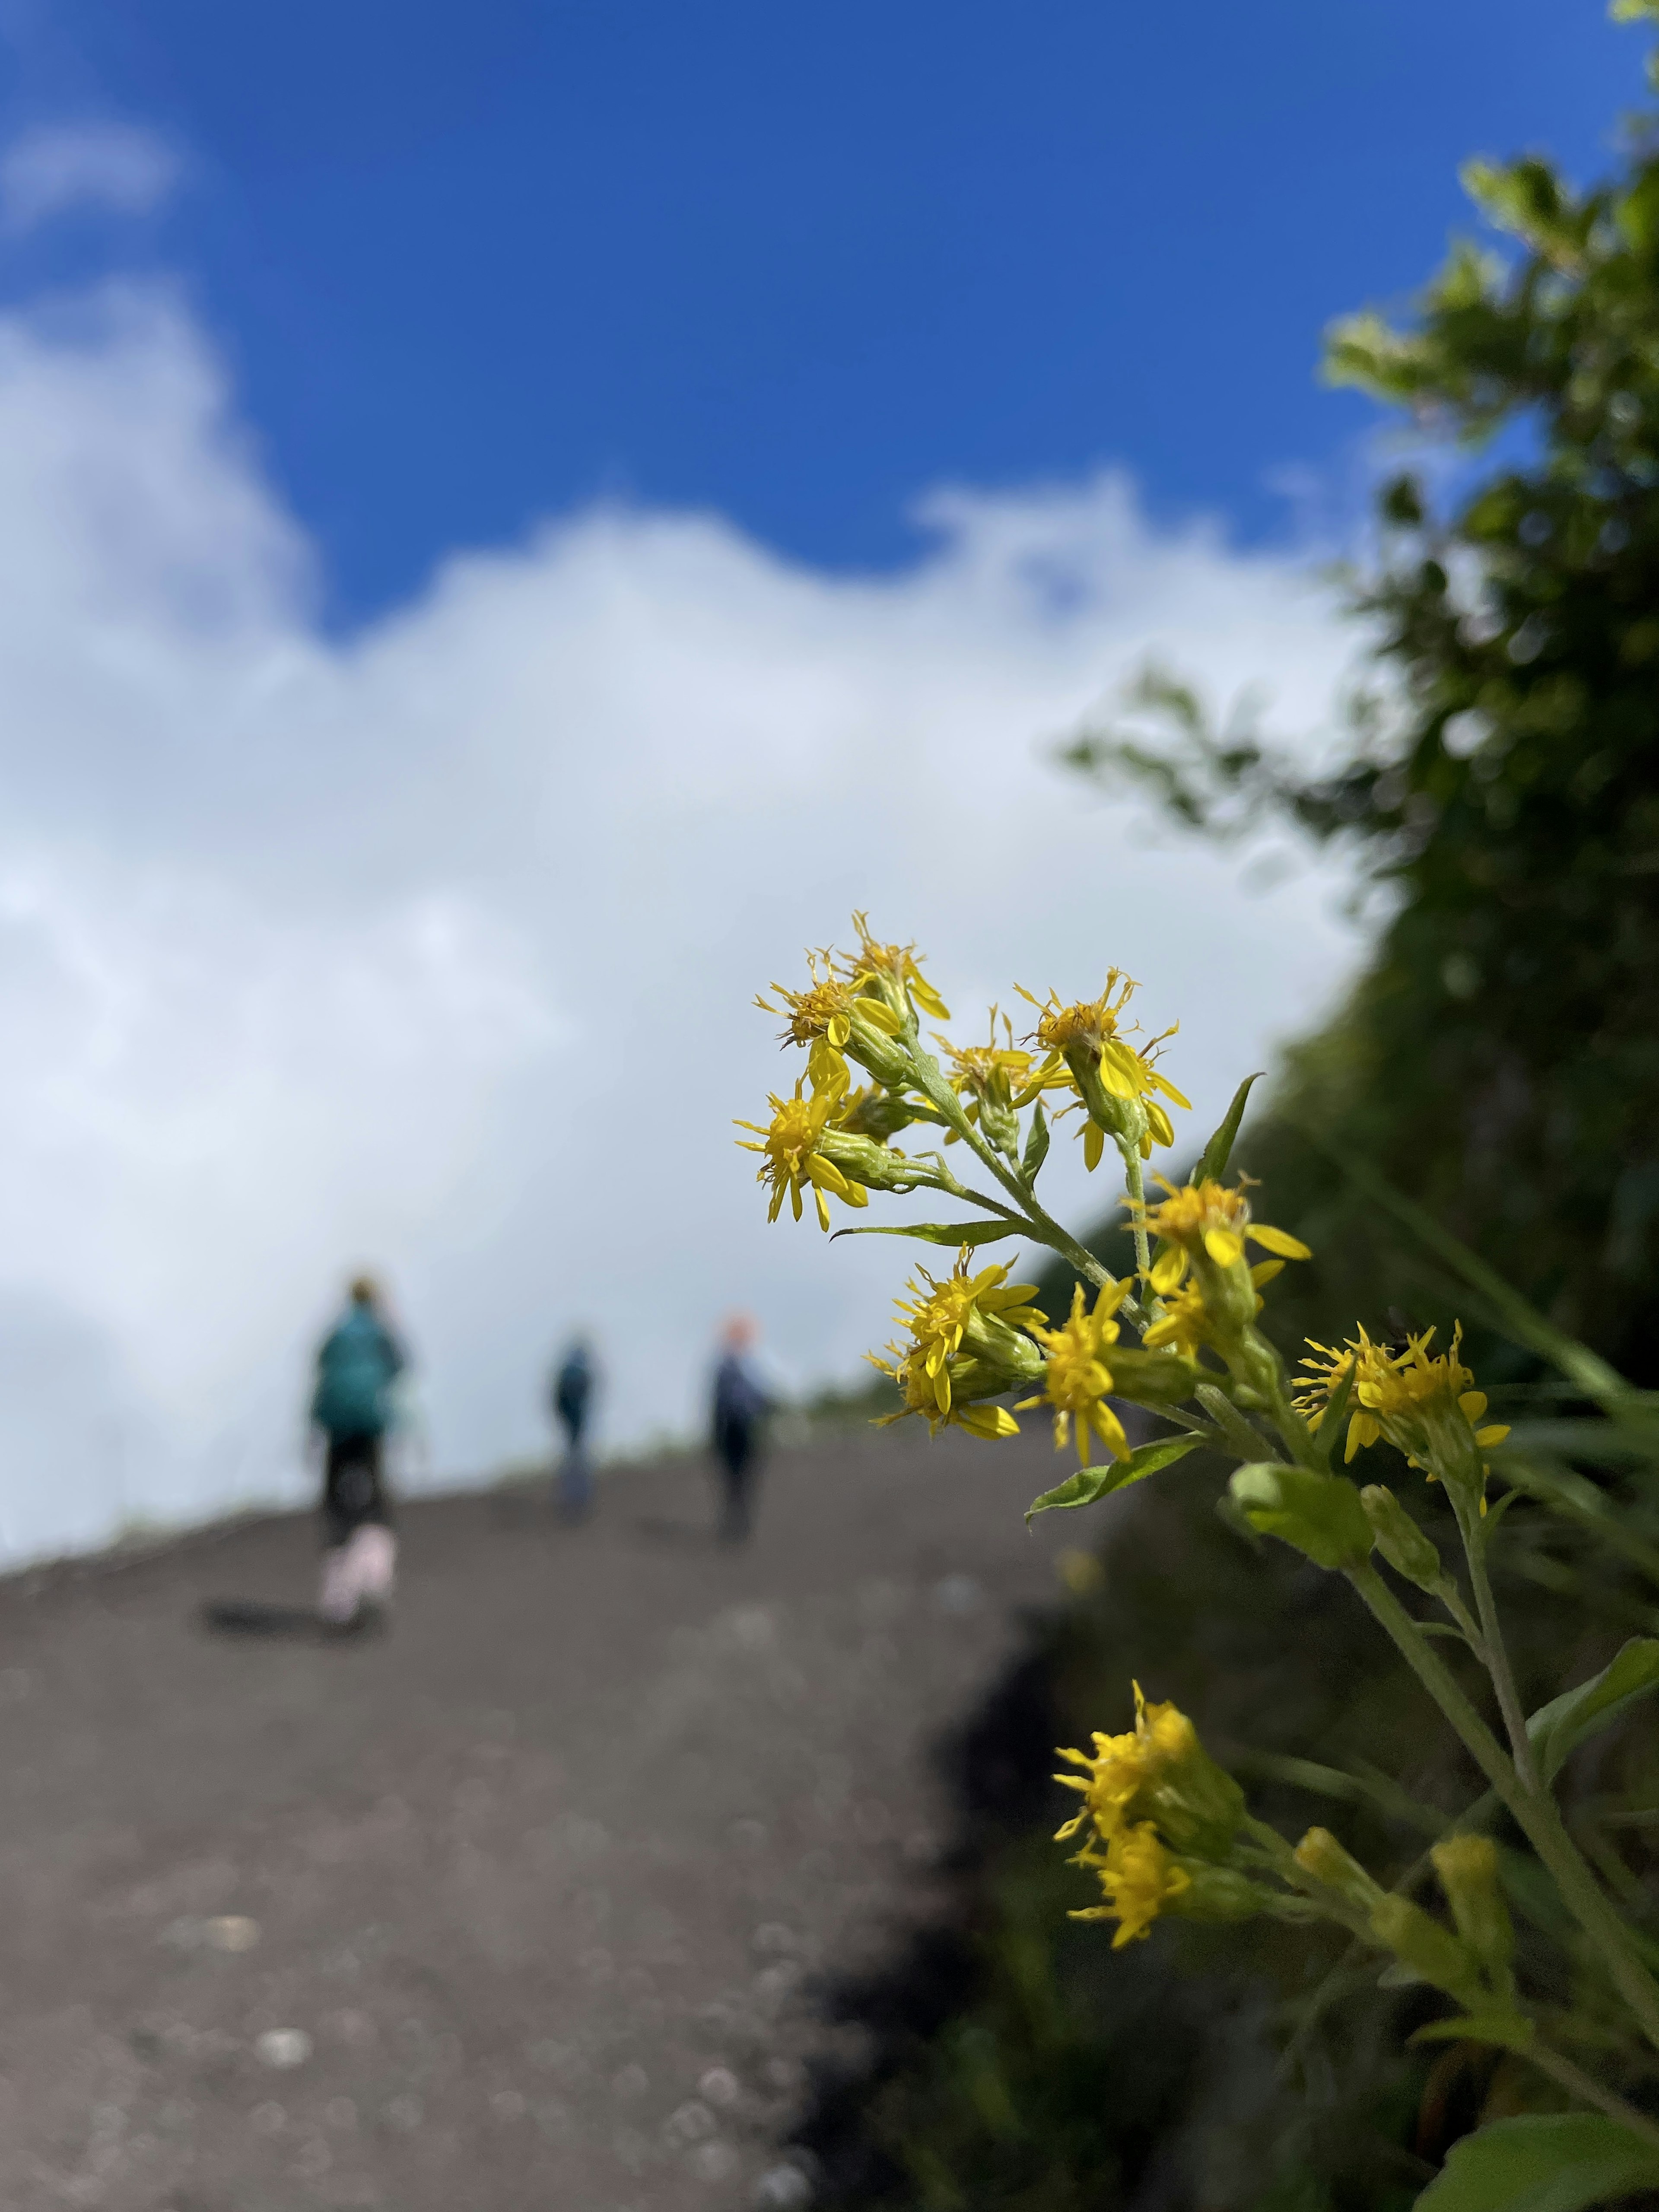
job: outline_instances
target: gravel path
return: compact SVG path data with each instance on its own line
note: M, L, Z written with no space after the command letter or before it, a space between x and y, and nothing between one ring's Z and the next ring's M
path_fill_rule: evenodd
M707 2212L805 2203L806 2187L780 2153L811 2057L834 2045L811 2003L816 1978L872 1965L902 1926L937 1906L942 1805L927 1752L1010 1656L1020 1606L1048 1595L1067 1516L1024 1534L1019 1512L1056 1463L1038 1437L993 1447L901 1433L812 1445L773 1461L753 1546L734 1555L710 1545L705 1473L693 1462L623 1470L605 1483L595 1522L568 1532L530 1494L476 1494L414 1504L404 1513L401 1602L386 1638L348 1644L209 1636L198 1623L205 1599L304 1600L315 1567L312 1523L294 1516L236 1524L130 1562L100 1561L0 1583L0 2202L11 2212L87 2205L122 2212L296 2212L313 2205L436 2212Z

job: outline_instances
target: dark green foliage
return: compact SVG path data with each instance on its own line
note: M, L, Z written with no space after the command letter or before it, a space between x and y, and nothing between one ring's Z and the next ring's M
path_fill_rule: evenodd
M1363 1153L1550 1311L1639 1382L1659 1381L1659 149L1636 137L1611 183L1579 195L1541 159L1469 168L1465 179L1485 215L1515 242L1501 259L1458 246L1406 332L1364 314L1332 334L1328 371L1407 410L1425 439L1486 455L1432 474L1455 488L1438 496L1422 474L1402 474L1381 494L1375 564L1349 583L1352 612L1374 635L1382 681L1356 708L1346 757L1327 775L1309 778L1262 738L1249 710L1218 737L1181 684L1153 671L1130 700L1130 726L1083 735L1067 751L1073 765L1115 783L1133 783L1193 830L1231 837L1272 817L1348 851L1391 905L1372 962L1337 1021L1290 1055L1239 1158L1267 1184L1270 1214L1316 1246L1316 1267L1287 1271L1273 1297L1286 1340L1380 1318L1389 1303L1433 1311L1437 1289L1400 1239L1350 1192L1320 1143Z
M1029 1660L975 1721L954 1762L967 1808L963 1914L951 1935L930 1936L894 1975L846 1994L844 2009L875 2034L875 2068L826 2097L806 2137L827 2166L823 2202L842 2212L1121 2212L1152 2204L1180 2212L1405 2212L1455 2140L1480 2118L1556 2101L1523 2063L1467 2045L1407 2048L1409 2032L1450 2008L1424 1989L1380 1990L1376 1962L1346 1955L1340 1934L1265 1922L1211 1928L1166 1920L1146 1940L1113 1952L1109 1928L1064 1917L1094 1895L1050 1833L1076 1802L1051 1782L1050 1747L1129 1724L1131 1677L1194 1715L1208 1747L1245 1782L1254 1809L1293 1838L1313 1822L1328 1826L1385 1882L1404 1876L1448 1815L1480 1796L1480 1782L1346 1583L1276 1543L1245 1544L1215 1516L1220 1476L1191 1461L1089 1516L1115 1532L1102 1590L1039 1631ZM1592 1675L1653 1609L1650 1589L1570 1528L1524 1504L1506 1517L1498 1563L1526 1703ZM1618 1729L1574 1753L1565 1775L1574 1831L1626 1890L1654 1879L1659 1832L1630 1811L1652 1804L1659 1725L1640 1707ZM1531 1991L1559 2002L1569 1994L1559 1906L1530 1888L1516 1903L1523 1978ZM1431 1492L1395 1462L1389 1471L1417 1514L1431 1510ZM1442 1911L1433 1881L1419 1875L1419 1900ZM1429 1523L1449 1553L1450 1526Z

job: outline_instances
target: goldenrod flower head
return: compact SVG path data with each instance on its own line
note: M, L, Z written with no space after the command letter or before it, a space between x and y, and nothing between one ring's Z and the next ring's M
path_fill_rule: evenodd
M1174 1848L1218 1863L1225 1863L1243 1811L1243 1796L1236 1781L1206 1753L1191 1721L1173 1702L1151 1703L1135 1684L1135 1729L1119 1736L1094 1733L1092 1756L1065 1748L1058 1755L1085 1771L1086 1778L1063 1774L1054 1778L1084 1796L1084 1808L1057 1832L1056 1840L1066 1840L1088 1826L1101 1843L1108 1843L1126 1826L1141 1820L1153 1820Z
M947 1358L937 1372L929 1373L924 1352L919 1346L889 1344L887 1358L873 1352L865 1354L870 1364L898 1384L903 1402L900 1413L882 1416L878 1425L885 1426L915 1413L925 1419L934 1436L942 1426L955 1425L985 1441L1018 1434L1018 1425L1006 1407L975 1401L970 1394L977 1390L994 1396L1007 1387L1001 1377L981 1370L975 1361Z
M1083 1920L1112 1918L1119 1923L1111 1947L1115 1950L1145 1936L1161 1912L1191 1889L1192 1877L1170 1854L1152 1822L1145 1820L1115 1834L1103 1852L1087 1848L1077 1859L1097 1873L1106 1903L1073 1911L1068 1917Z
M855 911L852 919L860 943L857 954L842 957L839 963L854 994L870 993L884 1000L896 1012L902 1007L907 995L922 1011L935 1019L950 1019L949 1009L923 975L914 946L879 943L869 933L866 914Z
M884 998L860 988L838 972L836 957L827 950L806 954L810 981L807 989L799 992L775 981L771 987L781 1004L775 1005L762 994L754 1002L765 1012L787 1015L781 1042L810 1047L809 1078L814 1089L846 1089L849 1081L845 1056L849 1052L883 1083L903 1082L910 1070L902 1048L895 1044L902 1026L900 1013Z
M810 980L807 989L797 992L775 981L770 987L783 1003L776 1007L763 995L757 995L755 1005L769 1013L782 1012L788 1016L781 1041L802 1046L823 1036L839 1049L845 1047L849 1038L853 993L835 970L832 953L809 951L806 955Z
M1178 1188L1160 1176L1155 1179L1167 1194L1162 1201L1133 1209L1150 1233L1172 1247L1153 1266L1151 1287L1161 1296L1169 1296L1182 1282L1192 1261L1201 1255L1220 1269L1231 1270L1244 1258L1246 1242L1255 1243L1281 1259L1305 1260L1312 1256L1308 1247L1285 1231L1252 1220L1245 1182L1232 1188L1211 1179Z
M1042 1393L1020 1403L1019 1410L1045 1403L1054 1408L1055 1448L1066 1447L1074 1417L1081 1464L1091 1465L1091 1436L1097 1436L1115 1460L1127 1460L1132 1451L1121 1422L1108 1401L1115 1385L1107 1355L1121 1333L1115 1316L1133 1280L1132 1277L1103 1286L1091 1308L1087 1308L1082 1285L1074 1285L1070 1316L1055 1328L1033 1325L1029 1331L1046 1352Z
M1033 1286L1007 1282L1008 1266L994 1266L970 1274L970 1248L963 1247L952 1273L941 1280L921 1268L895 1306L910 1332L908 1344L888 1346L888 1358L867 1354L872 1364L898 1383L904 1401L902 1413L884 1417L889 1421L918 1413L928 1420L932 1431L948 1423L988 1440L1018 1433L1018 1424L1006 1408L978 1402L1000 1395L1015 1382L1027 1379L1040 1362L1039 1353L1021 1330L1044 1318L1031 1304Z
M948 1076L951 1087L971 1102L969 1109L971 1118L975 1104L988 1097L1010 1103L1014 1093L1024 1086L1032 1066L1032 1054L1013 1043L1011 1022L994 1006L990 1010L989 1037L986 1045L959 1047L940 1034L934 1038L949 1062ZM1000 1044L996 1035L999 1018L1002 1020L1005 1038Z
M1055 1776L1057 1782L1084 1795L1084 1808L1056 1832L1055 1840L1067 1840L1089 1823L1103 1842L1120 1831L1136 1797L1166 1769L1190 1759L1200 1748L1192 1721L1170 1701L1148 1702L1137 1681L1133 1686L1136 1712L1134 1729L1117 1735L1092 1732L1093 1755L1062 1747L1056 1754L1086 1771L1087 1781L1073 1775Z
M836 1109L839 1092L823 1089L804 1099L799 1081L791 1097L770 1097L773 1117L769 1126L739 1121L735 1125L752 1130L762 1141L738 1140L743 1148L763 1155L757 1179L772 1187L768 1221L775 1221L787 1194L795 1220L802 1218L802 1188L811 1187L821 1228L827 1231L830 1223L825 1192L857 1208L868 1205L866 1190L848 1180L819 1148Z
M1111 969L1101 995L1096 1000L1064 1003L1052 989L1042 1001L1023 987L1016 987L1039 1014L1032 1040L1048 1055L1016 1103L1024 1104L1042 1089L1071 1087L1088 1106L1087 1085L1097 1081L1101 1091L1128 1109L1127 1135L1147 1156L1153 1142L1168 1145L1174 1141L1173 1126L1157 1094L1185 1109L1190 1102L1158 1071L1153 1060L1159 1045L1176 1032L1173 1026L1139 1048L1127 1042L1121 1018L1137 983L1119 970ZM1097 1121L1090 1119L1084 1129L1085 1165L1092 1171L1103 1154L1104 1133ZM1096 1111L1105 1112L1097 1092L1094 1100Z
M1446 1476L1483 1481L1485 1468L1474 1475L1475 1449L1492 1448L1510 1433L1506 1424L1474 1425L1486 1413L1488 1401L1460 1358L1461 1322L1446 1352L1435 1356L1429 1349L1435 1330L1409 1336L1401 1351L1372 1342L1362 1325L1356 1338L1334 1349L1310 1341L1311 1358L1304 1361L1297 1408L1311 1417L1322 1412L1353 1372L1345 1459L1351 1462L1358 1449L1385 1437L1434 1480Z
M939 1281L923 1267L906 1287L909 1297L895 1301L896 1311L908 1328L915 1350L926 1373L938 1381L939 1411L948 1411L951 1401L947 1361L961 1349L965 1336L971 1340L970 1348L981 1354L1003 1348L1000 1336L990 1336L984 1324L991 1320L1008 1332L1042 1322L1044 1316L1030 1303L1036 1293L1032 1285L1007 1284L1008 1265L993 1266L970 1276L969 1249L964 1247L951 1275Z

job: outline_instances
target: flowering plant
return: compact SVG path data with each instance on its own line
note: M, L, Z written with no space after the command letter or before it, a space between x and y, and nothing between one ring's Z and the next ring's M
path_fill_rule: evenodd
M1528 1716L1519 1697L1492 1589L1488 1557L1506 1512L1524 1490L1561 1502L1523 1468L1489 1511L1490 1456L1508 1437L1462 1358L1461 1328L1437 1351L1432 1330L1377 1343L1361 1328L1335 1346L1313 1345L1296 1378L1258 1324L1267 1287L1286 1264L1311 1256L1295 1236L1255 1218L1247 1182L1224 1179L1254 1077L1244 1081L1188 1181L1145 1175L1188 1103L1160 1066L1172 1029L1146 1039L1127 1016L1136 984L1113 969L1098 998L1070 1003L1022 991L1036 1018L1024 1040L994 1008L988 1045L927 1049L921 1022L950 1018L912 946L881 944L856 915L857 951L811 956L805 989L774 985L787 1042L807 1050L806 1073L764 1123L747 1123L775 1219L787 1196L798 1220L806 1190L826 1231L831 1200L862 1210L871 1192L937 1192L974 1210L968 1219L852 1224L840 1233L902 1235L956 1251L948 1274L920 1270L897 1305L902 1337L872 1360L898 1387L900 1411L993 1440L1018 1433L1019 1413L1042 1408L1079 1464L1027 1514L1093 1504L1204 1448L1233 1463L1226 1504L1242 1530L1289 1544L1320 1569L1345 1576L1456 1735L1487 1784L1429 1851L1445 1916L1380 1883L1322 1826L1294 1844L1251 1813L1241 1785L1206 1752L1188 1717L1134 1690L1133 1728L1061 1753L1082 1805L1060 1830L1100 1893L1077 1917L1115 1922L1114 1948L1143 1937L1159 1917L1332 1922L1383 1960L1384 1978L1437 1990L1453 2008L1417 2036L1496 2046L1534 2069L1541 2108L1494 2120L1461 2142L1420 2203L1430 2212L1577 2208L1659 2184L1659 2124L1646 2109L1659 2069L1659 1945L1641 1924L1642 1898L1588 1862L1562 1818L1552 1785L1569 1752L1659 1685L1659 1639L1633 1638L1601 1673ZM1091 1170L1111 1152L1122 1164L1133 1268L1119 1279L1043 1207L1036 1190L1056 1121L1072 1115ZM1565 2008L1519 1974L1510 1899L1535 1918L1540 1873L1558 1900L1577 2001ZM1345 1472L1378 1443L1390 1446L1449 1504L1462 1555L1454 1567L1396 1491ZM1048 1248L1079 1277L1066 1316L1051 1318L1004 1265L978 1266L977 1248L1013 1237ZM1650 1422L1652 1409L1582 1347L1562 1344L1522 1309L1523 1331L1610 1413ZM1485 1680L1480 1700L1440 1654L1442 1638L1458 1647ZM1502 1285L1482 1284L1512 1312L1519 1304Z

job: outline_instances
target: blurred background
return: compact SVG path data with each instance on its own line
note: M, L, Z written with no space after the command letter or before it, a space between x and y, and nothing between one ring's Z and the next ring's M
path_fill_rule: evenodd
M1314 381L1320 330L1335 313L1414 287L1460 222L1459 159L1545 141L1573 172L1595 168L1636 75L1630 40L1543 0L1181 9L848 7L823 16L744 5L209 8L197 0L7 0L0 131L0 1020L10 1048L0 1121L0 1556L15 1561L251 1500L298 1499L306 1364L349 1267L375 1264L419 1352L427 1476L465 1480L538 1446L545 1347L577 1324L605 1346L607 1447L683 1431L696 1415L712 1319L736 1300L764 1312L777 1364L800 1390L846 1376L884 1328L891 1253L766 1224L728 1121L756 1112L784 1066L751 995L867 905L884 935L918 939L953 1008L1030 988L1092 993L1110 962L1140 977L1149 1026L1184 1025L1170 1064L1207 1129L1237 1078L1334 1005L1368 941L1348 866L1273 836L1197 860L1139 809L1066 779L1053 748L1151 653L1182 669L1218 709L1251 683L1311 760L1364 635L1336 619L1324 564L1362 548L1371 484L1394 459L1370 404ZM1054 1202L1088 1204L1078 1163L1056 1156Z

